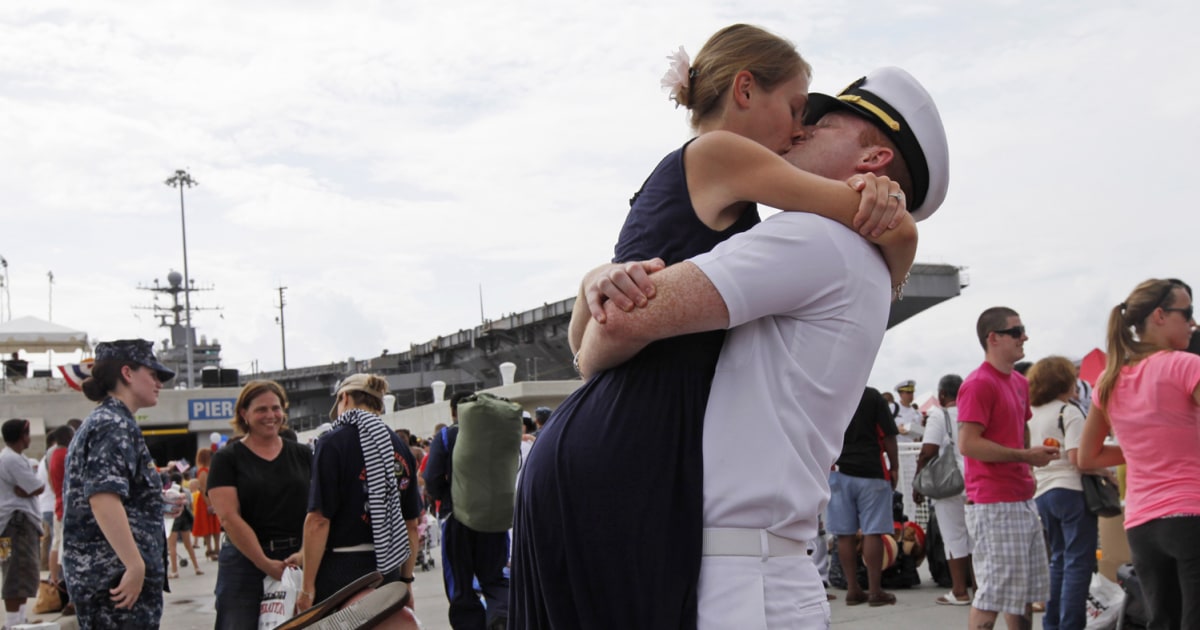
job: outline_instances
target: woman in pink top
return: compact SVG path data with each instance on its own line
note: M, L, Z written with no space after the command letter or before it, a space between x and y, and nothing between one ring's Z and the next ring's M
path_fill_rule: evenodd
M1195 532L1200 529L1200 402L1200 357L1186 352L1194 327L1191 287L1176 279L1155 279L1142 282L1125 301L1112 309L1109 320L1107 365L1093 396L1093 403L1085 423L1078 456L1080 468L1097 468L1127 463L1127 479L1125 524L1135 567L1142 584L1151 617L1149 628L1200 628L1200 545L1196 544ZM1117 435L1120 446L1103 444L1110 429Z

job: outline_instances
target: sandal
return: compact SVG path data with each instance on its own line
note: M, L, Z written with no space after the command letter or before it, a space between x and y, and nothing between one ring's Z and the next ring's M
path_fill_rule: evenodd
M973 600L969 597L965 600L959 600L953 591L949 591L935 599L935 603L941 605L970 606Z
M180 577L179 576L178 572L173 572L168 574L168 578L171 579L177 579Z
M897 602L896 598L892 593L884 592L878 596L872 595L868 597L868 605L871 607L878 607L888 605L893 605Z
M845 603L849 606L854 606L869 602L869 596L864 592L857 596L853 596L848 593L845 598Z
M373 571L356 580L310 608L277 626L276 630L296 630L309 627L336 612L338 607L355 595L366 589L374 588L382 584L383 576L377 571Z
M341 630L349 628L360 629L375 628L383 620L393 613L409 604L410 594L407 584L392 582L379 587L366 596L343 609L313 624L314 630Z

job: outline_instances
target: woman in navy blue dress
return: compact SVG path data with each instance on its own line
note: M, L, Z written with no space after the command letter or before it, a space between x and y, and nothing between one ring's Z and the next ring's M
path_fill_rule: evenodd
M724 330L683 336L652 343L627 363L592 377L558 407L542 431L526 463L517 493L509 628L695 628L702 531L702 422ZM698 137L665 157L635 196L615 250L614 262L660 260L669 265L708 251L731 235L747 230L759 221L755 200L783 209L815 212L879 234L907 217L887 194L899 188L884 177L846 185L799 171L780 158L800 132L811 70L790 43L753 26L735 25L714 34L691 65L681 49L670 77L673 99L689 108ZM902 278L915 253L915 233L883 246L885 257ZM577 346L589 314L581 293L572 322L572 345ZM851 223L860 206L876 212L869 223Z

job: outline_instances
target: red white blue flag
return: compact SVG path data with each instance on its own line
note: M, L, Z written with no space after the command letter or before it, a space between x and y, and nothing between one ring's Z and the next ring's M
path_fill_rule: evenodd
M78 391L82 391L81 386L83 381L91 375L93 359L84 359L83 363L62 365L58 368L69 386Z

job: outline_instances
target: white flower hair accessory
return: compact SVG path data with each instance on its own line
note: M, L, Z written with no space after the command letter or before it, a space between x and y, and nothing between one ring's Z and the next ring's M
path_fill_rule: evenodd
M668 91L670 99L675 101L676 107L687 104L683 101L683 91L689 88L692 72L689 55L685 51L682 45L677 50L666 58L671 62L669 68L660 81L661 89Z

